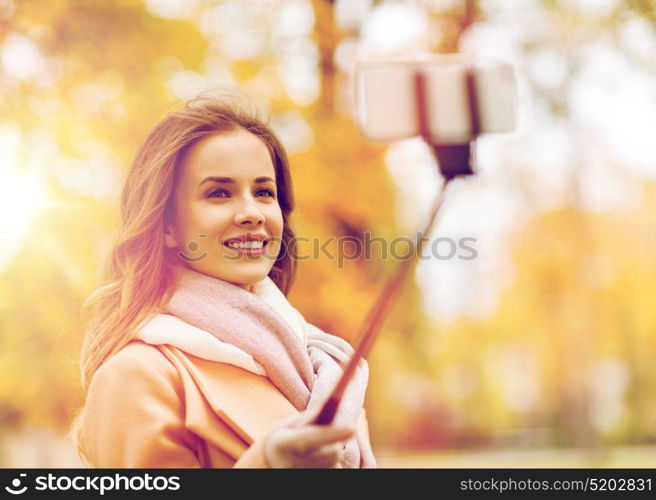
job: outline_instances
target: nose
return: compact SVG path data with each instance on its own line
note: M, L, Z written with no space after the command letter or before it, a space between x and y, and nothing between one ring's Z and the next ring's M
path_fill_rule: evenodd
M265 218L259 208L255 199L249 196L242 201L237 208L234 217L234 222L238 225L250 225L248 224L256 225L264 223Z

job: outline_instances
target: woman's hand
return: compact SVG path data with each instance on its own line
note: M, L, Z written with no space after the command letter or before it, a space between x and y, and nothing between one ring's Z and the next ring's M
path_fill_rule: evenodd
M334 388L335 384L342 374L343 368L354 354L354 349L343 339L326 333L308 323L309 329L307 339L308 350L316 377L313 384L311 396L306 410L279 424L265 437L263 445L264 456L270 467L283 468L341 468L344 457L346 442L354 437L356 427L360 418L368 377L368 367L365 360L361 359L353 377L341 399L340 405L333 421L330 425L317 425L313 423Z
M271 467L276 468L339 468L344 454L345 442L353 436L355 430L351 427L332 425L317 425L311 423L316 415L307 412L303 412L275 426L265 438L263 451L266 460Z
M344 340L333 335L327 334L310 324L310 329L307 337L308 349L315 373L318 375L314 382L310 399L306 411L319 414L325 403L332 393L337 380L342 376L344 366L348 364L354 353L354 349ZM335 425L357 427L364 401L369 374L367 361L363 358L358 361L357 367L342 397L336 414L333 421Z

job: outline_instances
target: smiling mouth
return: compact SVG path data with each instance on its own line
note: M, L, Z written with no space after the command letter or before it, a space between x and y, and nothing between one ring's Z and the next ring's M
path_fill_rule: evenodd
M239 250L251 250L249 251L262 250L266 246L269 240L258 240L240 241L236 241L232 241L224 242L223 245L229 248Z
M249 240L245 241L231 240L222 244L231 251L228 253L231 254L233 259L237 259L242 257L253 258L257 259L258 261L266 255L265 248L269 240Z

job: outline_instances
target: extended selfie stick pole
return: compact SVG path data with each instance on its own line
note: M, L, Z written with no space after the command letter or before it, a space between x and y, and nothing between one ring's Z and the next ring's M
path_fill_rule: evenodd
M405 278L415 262L415 256L421 254L421 250L431 227L444 200L446 187L449 182L445 182L440 189L432 207L429 219L423 231L419 233L412 250L411 257L403 261L388 279L381 293L368 314L358 336L359 342L355 351L331 395L324 405L314 423L321 425L330 424L336 414L339 404L360 360L367 355L376 338L381 326L402 286Z
M420 255L424 244L428 239L432 227L445 198L446 188L450 181L457 176L473 174L470 158L470 144L444 145L433 144L429 133L424 75L419 71L415 76L415 85L417 100L417 112L421 135L431 148L445 181L439 190L433 203L427 222L415 241L409 258L401 262L393 274L389 277L376 301L369 312L358 335L359 342L355 351L331 395L322 408L314 423L320 425L327 425L333 421L341 400L360 360L368 354L393 303L403 285L405 279L416 262L416 256ZM471 111L475 110L475 93L473 89L473 80L468 76L467 80ZM478 128L478 119L473 111L471 119L475 132Z

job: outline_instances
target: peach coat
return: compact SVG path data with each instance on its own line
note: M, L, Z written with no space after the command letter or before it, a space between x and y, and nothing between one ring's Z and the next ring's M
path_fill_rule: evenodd
M166 336L152 343L133 340L101 365L92 378L82 415L83 451L89 466L104 468L183 468L268 467L262 453L262 440L276 423L297 413L293 405L267 378L260 365L247 354L231 345L211 344L223 352L205 359L189 352L199 353L196 345L190 344L184 350L169 344ZM358 432L369 438L364 408L358 423ZM167 319L167 315L159 315L159 319Z

